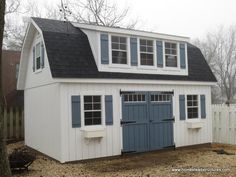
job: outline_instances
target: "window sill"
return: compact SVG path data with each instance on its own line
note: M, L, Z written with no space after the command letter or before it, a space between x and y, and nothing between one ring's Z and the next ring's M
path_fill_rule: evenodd
M34 73L37 74L42 72L42 69L41 68L37 70L36 69Z
M182 70L180 68L176 67L177 68L173 67L166 67L162 69L165 71L176 71L180 72Z
M89 130L86 126L86 129L82 129L84 137L87 138L101 138L105 136L105 128L103 127L97 127L89 128Z
M189 129L199 129L203 127L204 123L204 122L197 119L198 120L187 120L186 122L188 130Z

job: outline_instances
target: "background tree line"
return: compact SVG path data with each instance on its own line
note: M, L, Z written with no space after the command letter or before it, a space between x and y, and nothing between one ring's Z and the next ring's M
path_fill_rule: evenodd
M49 4L45 4L41 7L34 1L29 0L24 3L19 0L6 0L7 6L5 14L6 16L6 22L5 26L3 46L5 49L20 50L22 45L27 24L27 19L25 18L19 22L18 18L14 18L17 16L30 16L62 20L69 20L69 21L107 26L118 26L128 28L133 28L137 27L138 19L130 19L126 17L129 15L130 8L126 7L122 9L118 5L105 0L84 0L80 1L74 0L61 0L60 3ZM232 26L227 28L219 27L214 31L209 32L203 39L195 39L191 42L200 48L206 60L210 66L218 81L216 86L212 87L212 99L213 103L234 102L234 98L236 91L235 78L236 80L236 26Z

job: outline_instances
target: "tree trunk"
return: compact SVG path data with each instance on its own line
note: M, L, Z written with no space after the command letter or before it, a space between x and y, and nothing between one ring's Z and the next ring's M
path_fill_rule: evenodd
M9 166L8 155L7 155L5 138L4 133L4 125L3 120L4 122L3 115L3 109L2 84L2 48L3 38L4 24L5 6L5 0L1 0L0 3L0 47L1 45L0 52L0 177L11 177L11 172Z

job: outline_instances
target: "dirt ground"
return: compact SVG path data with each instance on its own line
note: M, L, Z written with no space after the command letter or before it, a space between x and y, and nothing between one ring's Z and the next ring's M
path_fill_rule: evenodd
M236 155L226 155L218 154L214 151L222 148L229 153L236 153L236 146L230 145L213 144L211 147L203 147L191 149L182 149L163 151L158 151L147 153L127 155L114 158L99 159L95 160L84 161L62 164L43 155L38 153L36 159L33 164L29 167L29 171L18 174L14 174L14 177L87 177L158 177L179 176L183 177L198 176L214 176L236 177ZM23 146L23 142L18 142L20 143L8 144L8 150L9 154L14 149Z

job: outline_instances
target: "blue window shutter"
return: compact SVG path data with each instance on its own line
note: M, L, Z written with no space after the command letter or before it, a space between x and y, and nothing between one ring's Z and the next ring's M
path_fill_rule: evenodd
M180 116L180 120L185 120L186 119L185 106L185 95L179 95L179 108Z
M201 118L206 118L206 106L205 99L205 95L201 95L200 97L201 107Z
M157 58L157 66L159 67L163 67L163 45L162 41L156 41L156 46L157 56L156 54Z
M105 98L105 117L106 125L113 125L113 104L112 95L106 95Z
M180 65L181 69L185 69L186 68L186 64L185 49L185 44L180 44Z
M41 43L41 68L44 68L45 58L44 53L45 55L44 45L42 41Z
M33 55L32 60L33 58L32 63L33 61L32 68L34 73L35 71L35 47L33 47Z
M104 64L109 64L109 47L108 34L101 34L100 38L101 37L100 41L101 39L101 63Z
M138 58L137 43L137 38L130 38L130 45L131 59L131 65L133 66L137 66L138 62L138 60L137 62Z
M72 126L73 128L80 127L81 127L81 111L80 100L80 96L72 96L71 99L72 115Z

